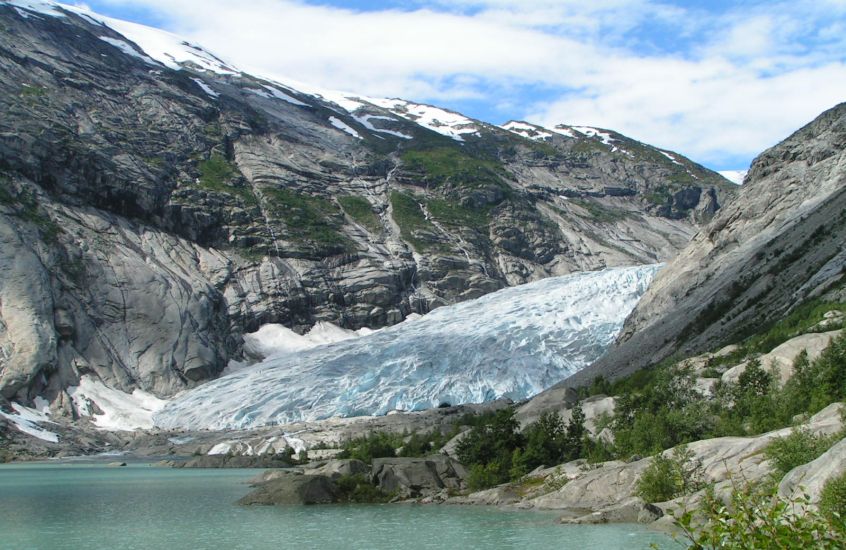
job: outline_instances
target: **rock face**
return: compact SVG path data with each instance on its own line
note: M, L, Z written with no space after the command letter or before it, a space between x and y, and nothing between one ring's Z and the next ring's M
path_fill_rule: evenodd
M395 494L404 498L412 498L446 489L458 490L463 487L463 482L467 475L465 468L457 461L446 456L442 455L425 458L391 458L373 459L372 476L374 484L386 493Z
M332 460L304 470L269 471L254 479L257 489L240 500L238 504L322 504L342 501L345 496L339 486L339 481L344 478L371 484L380 495L394 499L433 498L445 499L449 490L463 490L466 472L460 463L446 456L437 455L425 458L405 458L399 457L374 459L371 466L357 460Z
M659 275L627 321L617 346L591 367L566 381L571 385L589 382L596 376L617 377L657 362L675 352L688 356L735 341L783 315L804 301L824 293L842 279L846 258L846 146L846 103L827 111L781 143L760 155L754 162L737 199L719 211L679 255Z
M671 258L734 191L724 179L690 161L604 130L571 128L530 136L516 127L498 128L432 107L401 101L314 95L242 73L202 50L151 30L139 34L113 20L98 25L95 14L38 3L27 9L0 1L0 261L5 268L0 287L0 395L27 403L39 395L54 401L85 372L124 392L139 388L164 397L218 375L229 359L242 354L242 335L266 323L281 323L300 332L322 320L350 328L394 325L409 315L543 277L610 266L652 263ZM143 45L149 37L174 43L171 58Z

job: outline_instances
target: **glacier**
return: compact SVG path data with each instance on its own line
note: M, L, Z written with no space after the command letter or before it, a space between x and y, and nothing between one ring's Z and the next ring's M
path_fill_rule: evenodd
M625 320L658 271L661 264L609 269L550 278L502 290L465 303L442 307L418 319L361 336L295 352L279 354L176 396L152 416L156 426L166 429L241 429L329 418L386 414L395 410L414 411L449 404L478 403L504 397L519 401L534 395L594 362L613 342Z

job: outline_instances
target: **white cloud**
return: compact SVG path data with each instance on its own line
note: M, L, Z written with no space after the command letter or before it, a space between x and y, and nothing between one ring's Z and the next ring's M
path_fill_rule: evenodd
M209 48L246 70L369 95L440 101L472 98L489 102L492 108L511 109L510 118L526 118L543 124L567 123L608 127L720 167L727 157L750 157L841 100L846 89L846 39L843 34L846 0L744 3L721 14L695 10L653 0L607 0L601 3L570 0L420 0L405 10L355 11L288 0L255 0L246 7L222 0L105 0L112 5L146 6L168 21L168 28ZM542 102L514 93L532 86L556 90L555 97Z

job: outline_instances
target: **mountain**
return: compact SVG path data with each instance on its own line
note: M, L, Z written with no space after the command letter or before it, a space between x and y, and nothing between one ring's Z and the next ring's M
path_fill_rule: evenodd
M550 276L623 265L651 264L672 258L736 191L724 178L673 152L656 149L608 130L580 127L543 128L514 121L501 128L432 106L396 99L378 99L325 91L246 74L198 46L164 32L50 2L18 0L0 3L0 260L4 268L0 298L0 396L27 403L41 395L66 414L73 414L66 390L88 374L121 391L142 390L163 398L218 376L230 359L243 357L243 334L274 322L302 332L322 320L350 329L394 325L408 316Z
M674 355L685 357L740 340L775 322L808 300L824 295L843 282L846 260L846 103L836 106L755 159L737 198L722 210L658 276L626 322L618 344L597 363L565 381L569 385L586 383L598 375L615 378Z

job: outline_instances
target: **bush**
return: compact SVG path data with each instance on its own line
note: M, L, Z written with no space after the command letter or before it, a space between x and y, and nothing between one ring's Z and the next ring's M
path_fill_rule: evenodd
M804 430L794 429L790 435L772 441L765 450L766 457L770 460L781 477L796 467L810 462L822 455L838 440L837 436L816 436Z
M829 521L846 520L846 472L838 477L833 478L826 482L821 493L821 499L819 505L820 511Z
M846 525L840 517L828 518L810 508L800 513L795 513L797 507L807 508L808 500L803 498L793 501L782 501L772 492L763 492L747 487L733 490L729 507L711 494L707 495L698 511L687 512L675 520L693 549L725 549L736 550L759 549L841 549L846 547ZM705 520L701 526L696 525L698 517Z
M355 475L348 475L338 478L335 482L341 493L341 501L353 503L376 503L387 502L393 496L383 492L371 483L360 473Z
M343 451L337 456L340 458L347 458L356 459L370 463L373 458L396 457L396 449L402 446L402 441L401 436L384 432L375 432L369 435L347 441L342 445Z
M493 462L486 464L475 464L470 467L467 483L469 489L476 491L485 489L496 486L504 481L502 473L503 465L497 462Z
M696 492L703 487L701 466L692 453L684 445L674 449L670 457L666 457L661 454L655 456L652 462L642 475L637 484L637 494L644 500L651 503L668 501L678 497Z

